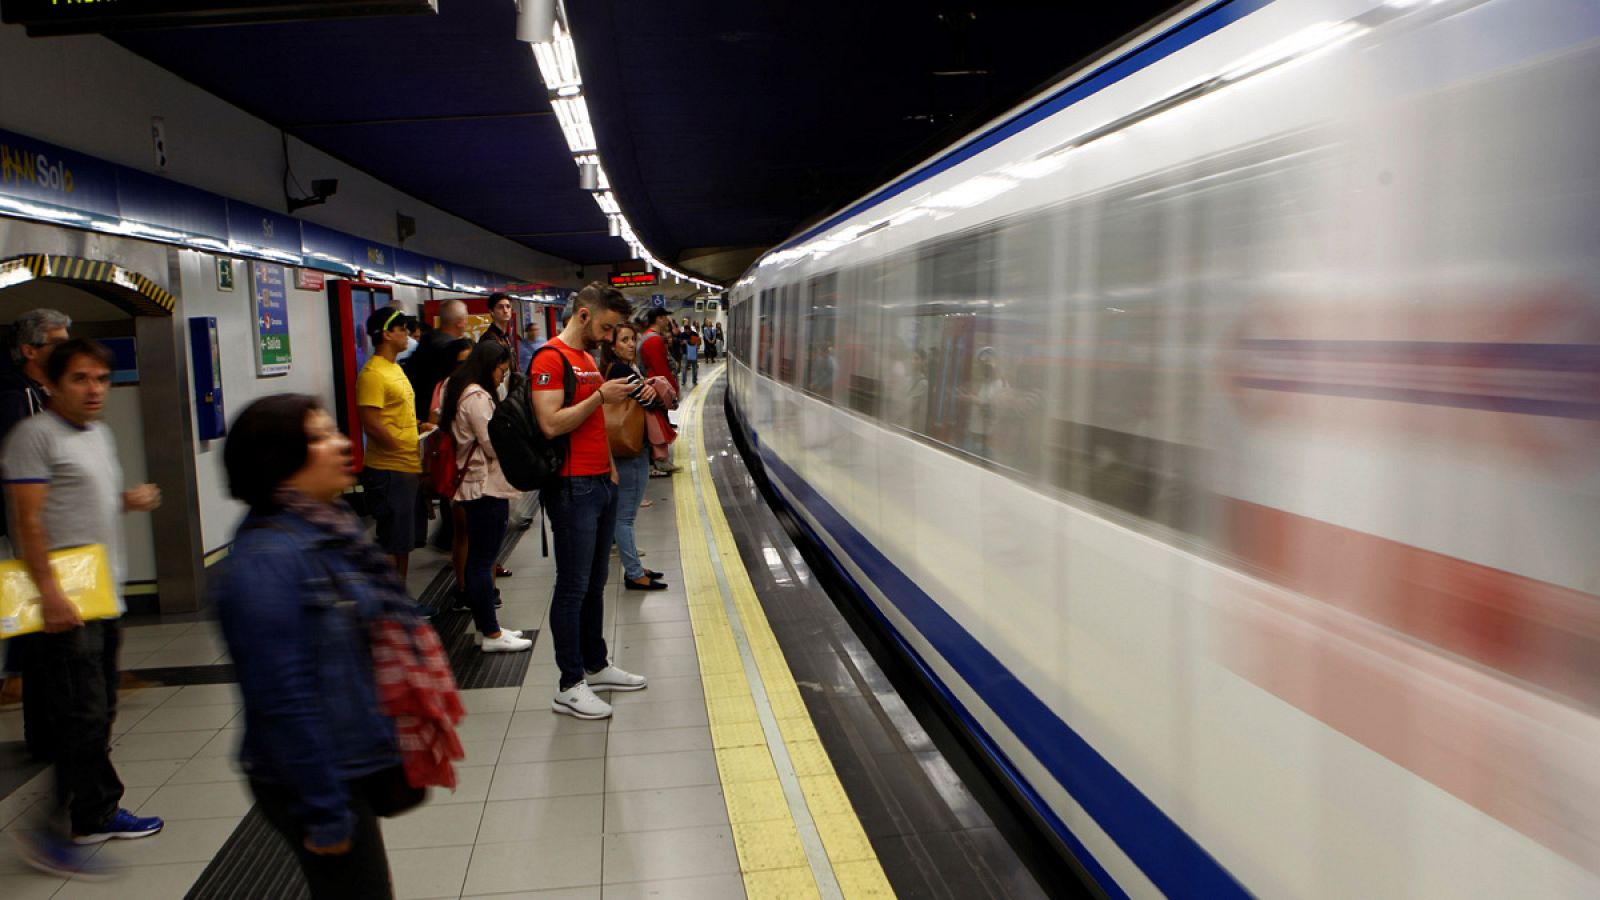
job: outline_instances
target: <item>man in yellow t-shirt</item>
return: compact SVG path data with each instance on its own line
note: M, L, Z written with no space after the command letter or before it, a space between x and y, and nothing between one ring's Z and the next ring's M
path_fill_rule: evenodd
M419 448L420 435L433 427L416 419L414 393L409 380L395 359L406 348L414 318L399 309L387 307L376 310L367 320L366 329L375 352L358 375L356 389L361 425L366 438L364 466L361 477L368 508L376 520L378 544L389 554L402 581L407 577L410 551L421 546L426 533L426 513L420 492L421 460Z

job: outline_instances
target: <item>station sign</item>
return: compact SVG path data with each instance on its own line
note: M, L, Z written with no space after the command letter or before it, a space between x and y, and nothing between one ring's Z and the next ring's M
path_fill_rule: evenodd
M0 0L0 22L24 25L32 36L75 34L135 28L174 27L406 14L437 14L436 0Z
M652 294L650 304L652 308L665 308L666 302L665 294L658 293L656 294Z
M290 340L285 267L259 261L252 264L252 296L256 342L256 367L258 376L285 375L292 368L292 352Z
M652 286L658 284L658 275L653 271L644 271L640 272L633 272L615 273L610 276L610 284L615 287Z

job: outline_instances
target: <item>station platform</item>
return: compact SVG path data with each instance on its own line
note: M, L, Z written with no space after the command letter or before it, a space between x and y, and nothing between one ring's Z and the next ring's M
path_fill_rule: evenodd
M605 629L615 663L650 678L647 690L610 695L615 711L610 720L584 721L551 712L558 677L547 635L553 559L542 555L539 528L508 536L501 623L537 633L531 653L484 655L473 649L467 613L444 613L436 618L469 711L459 731L466 750L455 792L434 789L422 808L382 823L397 897L666 898L865 897L994 898L1049 896L1016 849L912 710L919 700L901 696L823 589L746 471L723 416L720 367L713 367L681 405L675 476L651 480L636 528L646 567L664 572L665 592L626 592L615 566L609 580ZM28 870L10 845L0 848L0 877L6 899L108 897L135 900L305 896L292 858L257 813L233 757L243 719L220 635L210 621L127 622L123 690L112 755L127 789L123 806L168 821L160 836L102 846L123 868L115 881L80 884ZM49 773L21 762L21 710L0 708L0 827L14 831L47 792ZM423 550L413 558L412 589L426 601L451 585L444 556Z

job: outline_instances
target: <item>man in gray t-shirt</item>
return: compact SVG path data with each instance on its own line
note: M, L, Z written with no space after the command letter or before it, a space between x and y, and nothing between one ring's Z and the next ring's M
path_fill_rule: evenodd
M126 491L110 430L100 420L109 391L112 357L103 346L88 340L71 340L57 346L46 367L53 398L48 412L16 425L0 451L13 546L38 587L45 632L27 636L25 683L37 680L51 711L56 771L56 806L39 825L25 832L23 846L28 862L55 874L92 875L97 864L81 847L109 840L145 837L161 831L160 818L136 816L119 806L124 789L109 757L110 727L115 714L120 630L116 618L84 622L65 595L49 564L50 550L86 544L105 544L119 589L124 573L121 513L152 510L160 504L160 489L148 484Z
M122 544L123 476L111 430L104 422L94 421L79 426L58 414L45 413L19 423L5 444L2 463L5 485L44 485L43 524L49 551L98 543L105 546L115 582L120 587L126 576L125 556Z

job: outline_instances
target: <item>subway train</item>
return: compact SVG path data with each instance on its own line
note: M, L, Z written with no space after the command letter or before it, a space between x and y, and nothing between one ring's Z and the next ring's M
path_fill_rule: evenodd
M1600 5L1590 0L1230 0L1183 9L757 261L730 291L729 411L778 496L1049 829L1108 896L1419 897L1600 897L1600 108Z

